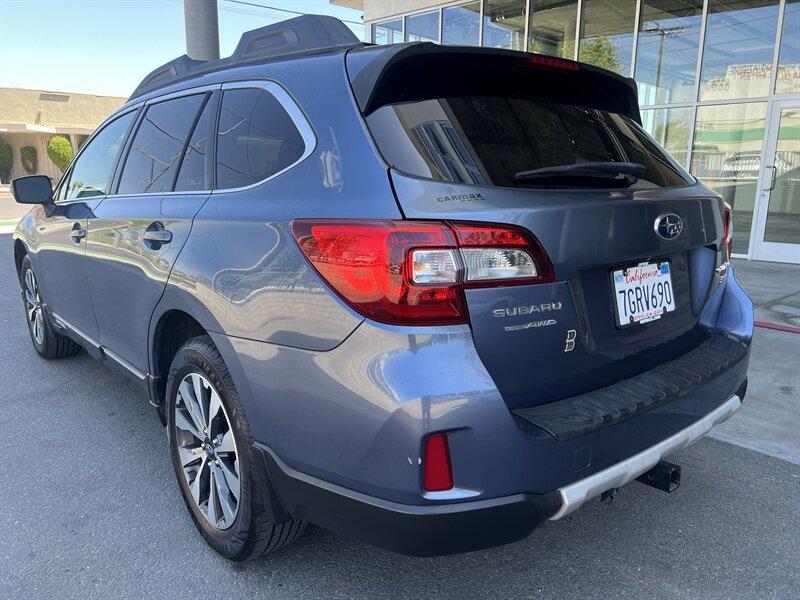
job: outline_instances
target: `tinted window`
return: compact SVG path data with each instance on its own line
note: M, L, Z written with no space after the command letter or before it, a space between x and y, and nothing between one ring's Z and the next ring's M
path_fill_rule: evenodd
M408 103L384 107L369 116L368 122L387 161L393 166L410 174L448 181L481 185L514 186L516 172L587 162L636 162L645 166L646 171L634 187L668 187L685 185L693 180L637 124L627 117L595 109L530 99L490 97L462 97Z
M105 195L108 191L113 170L127 134L137 112L133 111L117 118L106 126L98 133L75 161L66 194L66 199L83 198L100 195Z
M224 92L219 119L217 151L217 188L221 189L248 186L262 180L293 164L302 156L304 149L303 139L286 111L271 93L261 89L238 89Z
M210 189L205 180L205 165L206 153L208 145L207 141L216 102L209 100L206 104L198 120L189 142L182 160L175 186L175 191L193 191Z
M178 164L185 144L200 107L206 98L206 94L197 94L154 104L148 107L131 145L121 176L117 193L124 194L171 191Z

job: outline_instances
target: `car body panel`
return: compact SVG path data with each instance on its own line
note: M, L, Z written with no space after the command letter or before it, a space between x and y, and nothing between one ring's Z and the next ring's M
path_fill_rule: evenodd
M85 263L86 240L71 237L74 227L87 228L89 220L102 198L96 197L85 200L37 207L31 214L34 221L31 227L36 229L35 240L32 246L36 254L36 264L49 310L67 320L75 328L94 339L98 338L98 327L94 314L92 300L88 285Z
M149 323L153 311L164 290L172 267L191 231L192 219L208 197L209 192L195 194L158 194L123 196L109 196L98 205L88 222L88 233L86 243L86 271L99 330L99 341L102 346L111 350L140 371L146 374L149 366L149 347L147 343L147 327L142 327L142 323ZM143 239L144 232L155 224L172 234L172 240L166 244L154 244Z

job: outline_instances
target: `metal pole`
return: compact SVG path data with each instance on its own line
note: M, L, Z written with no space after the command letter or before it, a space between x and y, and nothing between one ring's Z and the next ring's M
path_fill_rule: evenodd
M192 58L203 60L219 60L219 37L217 0L184 0L184 10L187 54Z

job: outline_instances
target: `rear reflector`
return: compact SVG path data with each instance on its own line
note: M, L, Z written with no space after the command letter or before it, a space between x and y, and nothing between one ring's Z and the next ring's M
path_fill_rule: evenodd
M297 220L292 225L292 232L300 248L316 271L346 303L362 315L382 323L422 325L462 324L468 322L464 288L529 284L554 281L554 271L549 257L533 235L519 227L484 224L429 221L359 221Z
M423 461L423 481L424 489L429 492L450 490L454 487L451 466L449 448L446 434L436 434L426 437Z

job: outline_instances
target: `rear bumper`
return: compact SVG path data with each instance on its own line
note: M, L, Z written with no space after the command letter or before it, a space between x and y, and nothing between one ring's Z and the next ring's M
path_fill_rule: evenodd
M510 543L525 538L540 524L555 514L561 506L561 497L557 491L544 494L521 494L469 502L429 505L409 505L388 501L350 490L295 471L283 462L267 447L256 443L255 450L261 454L269 479L286 514L372 545L410 556L437 556L467 552Z
M341 487L298 472L284 463L268 447L257 444L254 449L261 455L266 472L285 515L305 520L369 544L410 556L437 556L478 550L522 540L546 519L559 519L609 489L622 486L650 469L662 458L688 445L706 434L711 428L732 416L741 405L741 398L735 394L717 408L686 428L645 450L590 476L545 494L522 493L498 498L456 503L428 505L410 505L387 501Z

